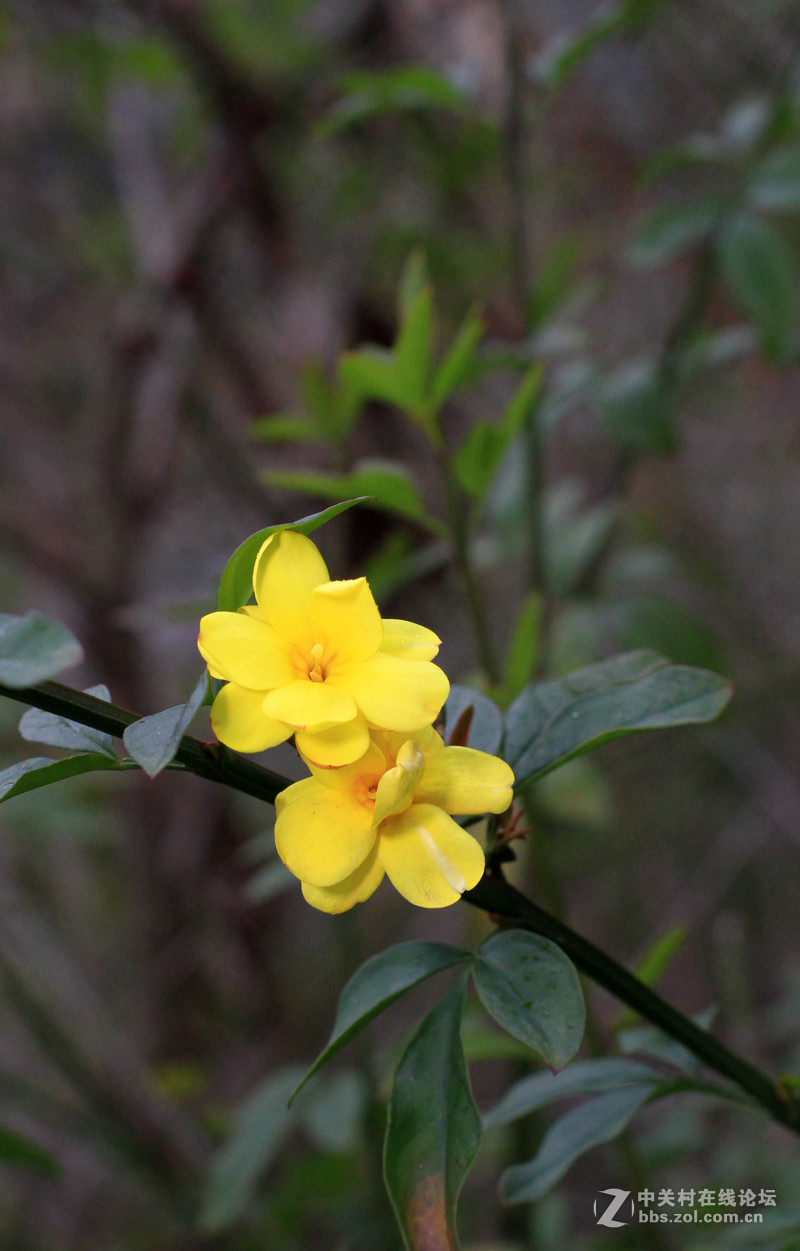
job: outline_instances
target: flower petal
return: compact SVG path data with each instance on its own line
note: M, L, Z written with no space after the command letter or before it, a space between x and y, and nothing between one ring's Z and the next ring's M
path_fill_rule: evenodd
M264 692L251 690L231 682L225 685L216 696L210 711L211 726L216 737L223 743L234 750L246 753L263 751L285 741L291 733L290 727L267 716L263 711Z
M269 693L264 700L264 710L268 715L291 725L294 729L313 733L331 728L356 718L357 710L354 700L347 691L328 682L314 682L308 679L297 679Z
M396 765L385 772L378 783L372 824L375 829L383 821L402 812L409 807L425 767L425 757L413 741L409 740L402 745L398 753Z
M372 895L383 879L385 872L377 854L377 845L361 866L341 882L329 887L316 887L304 882L302 886L302 892L307 902L313 907L332 914L344 912Z
M378 855L392 883L403 896L416 906L433 908L446 906L457 901L463 891L476 885L484 871L484 853L479 843L438 807L427 804L413 804L408 810L384 823L379 830Z
M276 817L275 836L278 853L291 872L303 881L315 886L330 886L342 881L363 864L375 843L375 833L371 828L371 809L360 804L349 793L322 786L313 779L306 779L292 797L289 793Z
M496 757L484 752L469 748L449 746L426 755L425 771L416 792L417 802L436 804L450 814L466 814L499 813L508 809L513 797L514 774L508 764Z
M303 796L316 794L314 778L306 778L291 784L276 796L275 805L276 817L281 814L285 807Z
M283 530L269 537L262 546L255 561L253 577L254 591L259 608L265 620L286 640L299 646L302 652L309 652L314 641L310 636L311 594L316 586L329 581L328 570L315 544L297 531Z
M365 719L359 715L352 719L326 730L313 732L297 730L296 735L296 747L315 775L317 770L338 775L353 766L353 762L358 762L370 748L370 738ZM378 768L380 774L385 767L385 762ZM344 790L344 782L339 788Z
M323 643L325 659L329 656L336 665L350 661L361 661L372 657L380 648L383 637L383 628L379 611L366 580L364 577L358 579L328 582L316 587L312 593L312 630L315 640Z
M367 750L354 762L338 767L320 766L306 758L306 761L314 779L322 785L333 789L365 791L372 786L376 787L380 778L387 768L387 762L383 753L373 742L369 741ZM314 741L320 736L314 736Z
M378 728L401 731L417 731L434 721L446 699L449 691L449 682L443 671L429 662L404 660L379 652L375 657L360 664L353 663L344 667L332 680L351 693L360 710L371 724Z
M266 690L291 681L294 675L285 643L265 622L246 614L220 611L205 615L201 620L198 646L200 653L217 675L253 690Z
M432 659L437 655L441 641L434 632L422 626L404 620L383 618L383 639L380 650L397 658L426 661Z

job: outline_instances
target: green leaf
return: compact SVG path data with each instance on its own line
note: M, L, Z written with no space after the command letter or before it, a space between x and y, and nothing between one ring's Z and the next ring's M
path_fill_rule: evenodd
M323 1050L305 1074L294 1093L298 1092L310 1078L376 1016L407 991L432 975L469 959L469 953L444 944L417 940L411 940L391 947L366 961L352 976L341 993L331 1037Z
M407 1047L396 1072L390 1099L384 1157L384 1178L408 1251L457 1251L458 1245L455 1223L458 1194L480 1145L481 1122L472 1094L460 1037L460 1027L465 999L464 979L460 979L440 1003L425 1019Z
M635 1114L653 1096L654 1086L642 1084L609 1091L570 1110L548 1130L535 1157L528 1162L512 1166L501 1177L500 1192L504 1202L510 1204L533 1202L547 1192L567 1171L576 1160L594 1146L611 1140L619 1135Z
M649 268L664 264L694 248L707 239L720 219L721 210L719 202L706 200L686 205L662 204L653 212L639 229L636 240L628 251L628 260L638 268Z
M541 595L532 591L523 601L519 611L510 643L505 666L504 683L508 697L514 698L530 680L539 655L541 636L541 622L542 606Z
M619 0L598 7L576 33L562 34L551 40L535 58L531 73L541 82L554 90L561 86L572 73L596 50L617 34L636 29L648 19L652 11L658 8L666 0Z
M152 778L164 769L174 758L185 730L204 701L208 687L208 676L205 670L200 676L187 703L142 718L127 727L123 734L123 741L130 756Z
M426 257L423 247L416 247L411 252L403 268L398 295L398 319L401 324L408 318L418 297L427 289L429 281Z
M52 1153L17 1131L6 1126L0 1126L0 1163L16 1167L36 1170L50 1177L57 1177L61 1168Z
M42 757L28 759L0 772L0 802L61 780L88 772L119 768L119 761L99 752L87 752L60 760L54 760Z
M100 752L116 762L117 758L111 734L85 726L61 716L32 707L22 715L19 725L19 732L26 741L42 743L52 746L78 752ZM86 689L85 693L108 702L110 701L110 692L103 684Z
M407 392L398 368L394 353L390 349L367 345L355 351L344 354L340 359L339 371L343 380L358 396L360 401L371 399L394 405L402 410L407 407Z
M748 189L750 200L756 208L769 211L792 212L800 209L800 146L794 145L775 149L768 154L752 173Z
M562 1069L574 1056L581 1045L585 1022L585 1006L577 973L571 961L556 945L544 938L521 929L510 928L496 933L482 943L476 954L472 972L478 994L486 1010L509 1033L535 1050L553 1070Z
M446 743L468 709L472 708L472 714L465 743L461 744L494 755L499 751L503 730L503 718L499 708L489 697L464 686L452 684L443 710L444 728L444 736Z
M268 527L253 534L238 547L228 561L222 574L218 595L217 608L222 611L235 611L252 597L252 577L254 564L261 546L267 537L281 530L292 529L308 535L327 522L357 504L365 501L361 499L350 499L295 522L283 523Z
M350 474L332 475L307 471L278 471L264 475L266 481L273 485L327 498L340 498L342 494L361 497L367 506L384 510L420 524L436 535L442 535L445 529L440 522L427 513L417 484L410 470L395 462L374 459L359 462Z
M552 1103L579 1095L594 1095L619 1090L625 1087L647 1085L652 1087L663 1081L663 1075L649 1065L624 1058L611 1057L577 1062L557 1074L546 1071L536 1073L513 1084L497 1105L483 1116L484 1129L489 1130L508 1124Z
M362 1075L350 1068L330 1076L326 1082L318 1081L304 1089L293 1104L299 1123L318 1147L327 1152L357 1150L360 1145L360 1137L367 1098L367 1083Z
M461 486L479 502L483 499L509 445L521 428L538 392L542 374L541 366L537 364L529 369L507 407L500 423L480 422L474 425L453 458L453 470Z
M419 291L409 307L400 328L394 351L398 376L401 381L405 409L430 433L435 433L435 425L428 411L428 399L432 354L433 322L433 294L429 286Z
M212 1159L199 1219L200 1230L209 1235L218 1234L232 1226L255 1197L258 1183L276 1156L296 1117L288 1106L288 1098L300 1072L299 1067L287 1066L270 1075L250 1094L237 1111L229 1137Z
M604 420L611 431L623 446L639 454L669 454L678 448L678 436L675 421L675 388L666 387L659 378L656 366L649 360L628 362L620 367L601 384L599 396Z
M0 683L16 688L24 688L50 678L64 670L80 663L83 658L83 650L77 639L66 627L36 612L32 612L22 617L0 613Z
M435 373L431 390L431 403L433 410L437 413L443 403L470 378L475 368L477 347L484 332L484 322L480 315L473 313L468 316L458 333L449 351Z
M468 104L468 98L447 79L429 67L409 65L378 73L364 73L349 75L342 82L343 95L316 130L317 136L328 137L350 126L380 115L411 111L440 109L462 112Z
M651 946L634 971L638 979L648 986L655 987L684 943L686 936L685 927L678 925L666 930ZM632 1026L638 1019L638 1014L632 1008L625 1008L614 1026L617 1030Z
M798 272L794 253L778 230L771 224L751 215L742 213L732 219L721 233L719 245L719 259L723 275L732 293L742 309L752 320L760 335L764 348L771 353L780 354L794 325L797 303Z
M729 682L713 672L670 664L653 652L636 651L590 666L559 679L527 687L509 708L506 719L505 757L515 770L518 786L544 774L565 761L624 735L680 725L708 722L718 716L728 702L733 691Z
M300 385L307 407L319 434L336 444L346 439L357 419L360 408L360 399L338 367L334 381L330 380L321 362L312 359L302 368L300 376Z
M546 529L546 560L547 584L556 595L565 596L577 591L605 549L618 517L618 507L608 501L578 512L581 494L571 489L575 484L568 481L547 493L545 513Z
M534 330L556 314L566 297L582 254L580 242L575 236L571 235L558 241L549 251L542 265L527 301L526 318L529 329Z
M293 414L276 414L272 416L257 419L251 423L249 432L251 437L259 441L268 442L294 442L308 444L321 438L321 432L315 422L310 418Z

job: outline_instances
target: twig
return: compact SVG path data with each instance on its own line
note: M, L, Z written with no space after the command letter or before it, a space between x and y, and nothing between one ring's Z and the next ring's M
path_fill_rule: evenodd
M476 887L464 893L463 900L493 915L539 934L558 944L583 973L681 1044L705 1064L744 1090L779 1122L800 1135L800 1103L790 1091L731 1050L668 1003L606 953L533 902L500 877L488 873ZM249 761L188 736L182 737L175 762L188 771L272 803L291 780ZM0 684L0 695L56 713L119 737L127 726L140 719L137 715L52 681L19 690Z

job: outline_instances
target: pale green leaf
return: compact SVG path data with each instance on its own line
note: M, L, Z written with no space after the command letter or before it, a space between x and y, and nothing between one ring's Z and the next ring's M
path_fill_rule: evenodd
M571 961L556 945L544 938L521 929L510 928L495 933L482 943L475 956L472 972L478 994L486 1010L509 1033L536 1051L553 1070L561 1069L572 1059L581 1045L585 1021L584 1001L577 973Z
M36 612L32 612L22 617L0 613L0 683L16 688L24 688L36 684L80 663L83 658L83 651L79 642L66 627Z

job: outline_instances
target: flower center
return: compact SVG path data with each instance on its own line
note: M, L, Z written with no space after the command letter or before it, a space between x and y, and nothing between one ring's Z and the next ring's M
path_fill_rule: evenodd
M322 669L323 644L317 643L311 649L311 655L313 662L312 668L308 672L309 679L313 682L322 682L326 679Z

